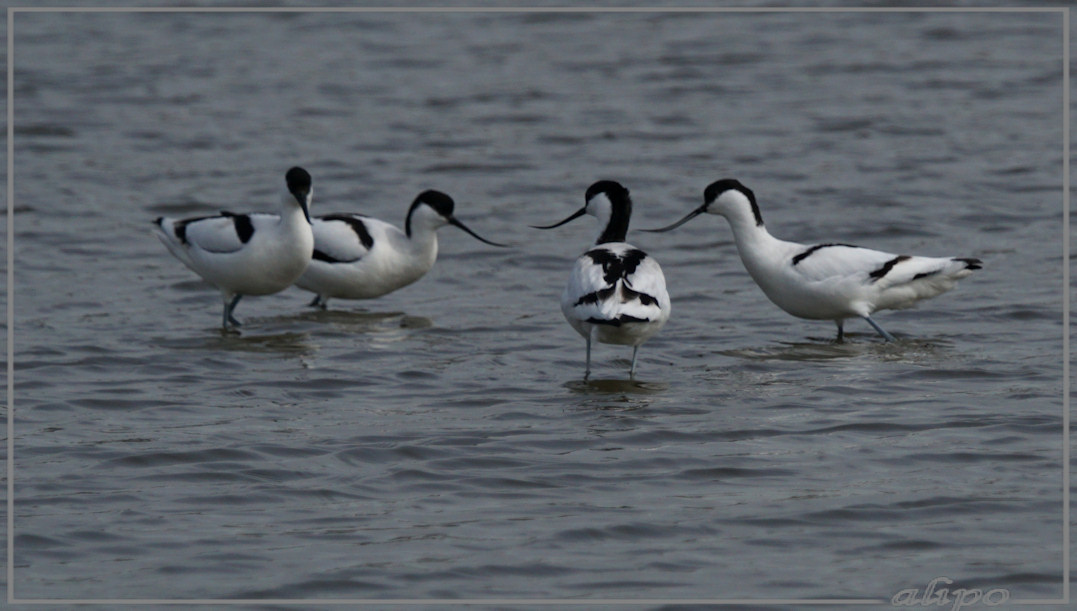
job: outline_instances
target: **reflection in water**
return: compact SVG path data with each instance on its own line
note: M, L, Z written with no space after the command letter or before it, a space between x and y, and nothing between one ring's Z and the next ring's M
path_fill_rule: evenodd
M331 310L311 309L291 316L295 320L362 326L363 325L377 325L389 320L402 318L406 315L400 311L372 312L360 310Z
M601 379L597 380L581 380L568 382L562 385L577 395L580 399L576 407L581 411L602 416L599 421L590 423L586 428L595 436L602 437L614 431L634 430L637 426L637 419L645 416L654 399L662 395L669 387L668 383L642 382L637 380L615 379Z
M159 341L160 345L177 349L198 350L218 350L261 353L277 353L287 355L305 355L315 352L315 347L310 342L309 332L291 332L256 334L246 334L242 332L226 331L218 329L219 333L214 336L199 337Z
M367 347L387 346L408 339L413 331L431 328L435 325L431 319L420 316L411 316L399 311L381 312L338 310L313 310L273 319L283 325L306 323L310 333L321 339L330 337L337 338L343 335L356 335L369 336L364 340Z
M162 339L157 342L161 346L183 350L216 350L307 355L314 353L321 342L315 341L327 335L371 335L370 344L374 346L394 343L407 338L412 331L433 327L433 321L425 317L408 315L398 312L313 311L281 316L248 319L248 325L239 329L217 329L206 335L176 339ZM305 331L293 331L304 322L308 323ZM293 330L274 332L276 328Z
M771 360L804 361L808 362L863 357L876 357L882 360L919 361L926 357L937 358L945 356L953 345L951 341L937 339L900 339L890 343L867 341L837 343L832 341L806 342L782 342L777 346L754 347L717 351L721 355L750 360L766 361Z
M412 316L399 311L379 312L341 310L313 310L294 315L290 319L297 321L304 321L320 323L330 325L332 329L351 333L382 333L397 330L427 329L433 327L433 320L420 316Z
M669 389L669 384L658 382L647 382L629 379L591 379L587 380L575 380L566 383L562 386L580 394L591 395L606 395L618 393L624 393L640 395L660 393Z

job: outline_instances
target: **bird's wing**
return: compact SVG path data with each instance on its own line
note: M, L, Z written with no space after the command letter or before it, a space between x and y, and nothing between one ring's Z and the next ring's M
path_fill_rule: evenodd
M600 314L598 303L611 295L615 283L607 281L604 275L602 266L597 264L587 254L577 258L564 291L564 302L575 311L581 312L580 316L585 320L589 317L582 314L585 310L590 314Z
M313 218L312 227L314 238L314 259L330 263L351 263L363 258L373 247L375 242L371 229L371 224L381 222L360 215L350 214L335 214Z
M899 256L879 251L843 244L822 244L811 246L806 246L791 257L789 263L794 272L808 281L820 281L859 278L868 283L877 281L894 271L901 261Z
M646 312L653 316L656 308L660 309L668 305L668 295L665 280L660 266L654 258L645 255L638 265L633 273L626 274L625 283L628 287L642 296L636 298L636 302L645 307Z
M842 244L825 244L802 248L789 261L796 274L811 281L855 280L882 289L908 284L923 279L949 278L956 280L980 268L981 262L976 259L900 255Z
M656 261L637 249L631 248L600 248L590 250L578 258L565 290L563 308L578 320L619 321L636 321L655 320L661 316L662 308L668 304L664 278Z
M222 212L218 215L181 220L174 223L174 231L181 242L213 253L228 253L238 251L253 237L258 225L264 225L267 219L253 217L267 217L271 215L251 215Z
M982 264L978 259L962 258L911 256L898 257L885 274L877 278L876 283L882 288L905 285L919 281L951 283L970 274L973 270L980 269Z

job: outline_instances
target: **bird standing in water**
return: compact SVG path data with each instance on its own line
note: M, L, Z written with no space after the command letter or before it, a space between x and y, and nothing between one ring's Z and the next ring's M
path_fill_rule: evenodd
M292 167L285 175L287 191L283 194L278 214L259 213L241 214L223 211L217 215L189 218L180 220L162 217L155 219L155 234L174 256L205 280L220 290L223 302L222 327L226 329L242 324L232 316L236 305L244 295L267 295L281 291L290 286L304 272L312 255L314 243L309 213L313 190L310 173L299 167Z
M454 201L446 193L427 189L417 196L408 210L403 231L386 222L360 214L337 214L315 217L313 221L314 248L312 262L295 284L300 288L316 294L310 305L325 308L330 298L353 299L371 299L387 294L415 282L427 273L435 263L438 252L437 230L446 225L456 226L482 242L496 246L505 246L480 237L454 216Z
M586 341L586 358L585 379L590 375L591 341L633 346L630 376L634 377L639 346L660 330L669 318L671 306L662 271L657 261L626 241L631 211L631 201L628 190L617 182L602 179L590 186L585 193L585 206L557 224L535 228L548 229L563 225L585 214L595 216L599 222L599 232L593 247L577 258L561 298L561 309L568 322Z
M896 341L872 319L871 314L879 310L909 308L919 301L933 297L952 289L956 282L982 267L982 262L975 258L945 257L941 258L892 254L840 243L802 244L781 240L770 235L764 225L754 193L735 179L723 179L706 186L703 205L669 226L647 231L660 232L669 231L704 213L724 216L731 226L739 256L750 275L770 300L791 315L807 319L833 320L837 326L837 341L843 341L845 318L862 317L887 341Z

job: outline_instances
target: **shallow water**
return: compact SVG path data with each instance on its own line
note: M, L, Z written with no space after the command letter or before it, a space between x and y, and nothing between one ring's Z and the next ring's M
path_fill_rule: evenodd
M398 14L20 14L15 22L15 595L19 598L488 599L492 598L713 599L889 598L943 576L966 588L1003 588L1012 600L1060 597L1062 576L1061 16L1054 14ZM744 271L722 218L700 218L673 233L629 235L663 264L673 302L671 322L641 349L638 380L628 380L628 348L596 345L593 380L582 381L584 342L563 321L556 302L571 262L595 234L589 218L545 233L527 227L557 221L582 204L584 189L599 177L620 180L634 193L636 229L664 225L697 206L706 183L734 175L755 190L771 233L790 240L854 242L893 252L980 257L986 267L948 294L912 310L876 316L900 341L887 346L859 320L845 326L851 341L834 345L832 323L794 320L769 303ZM315 176L315 213L360 211L398 223L417 192L435 187L455 196L458 216L480 234L514 248L493 249L450 227L442 231L440 261L419 283L374 302L335 301L326 313L305 307L311 296L297 289L240 302L241 334L219 332L220 297L168 254L148 231L154 216L272 209L286 168L298 163Z

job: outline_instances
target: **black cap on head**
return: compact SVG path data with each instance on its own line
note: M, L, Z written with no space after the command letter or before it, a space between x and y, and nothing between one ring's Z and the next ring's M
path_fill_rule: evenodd
M738 179L726 178L714 182L707 186L704 192L704 202L708 205L712 203L725 192L731 190L735 190L741 192L749 200L755 221L757 226L762 226L763 222L760 211L755 198L754 192L742 184Z
M412 205L413 208L420 204L425 204L429 206L442 216L447 218L452 216L454 209L454 201L450 196L442 192L435 190L425 190L417 196Z
M629 195L629 190L617 182L610 180L599 180L590 186L587 190L585 196L585 201L590 201L593 197L599 193L605 193L612 203L620 200L627 200Z
M412 216L415 211L420 205L425 204L430 207L441 216L447 218L452 218L454 207L454 202L451 197L444 193L436 190L425 190L416 197L409 208L405 221L405 233L409 238L411 235L411 222Z
M430 207L450 224L459 228L481 241L491 245L504 247L505 245L488 240L480 236L454 217L453 213L455 205L453 199L445 193L435 190L425 190L416 197L409 209L405 223L405 232L407 236L411 237L411 221L413 213L419 206L424 204Z
M754 199L754 195L751 190L744 186L739 180L731 178L725 178L712 183L705 188L704 195L705 202L712 202L725 191L730 190L737 190L746 194L750 199Z
M309 173L301 167L296 166L291 168L286 174L286 183L290 192L298 196L302 195L303 197L311 191L312 179Z
M310 223L310 216L308 208L308 201L311 195L312 187L312 179L309 173L301 167L295 166L288 170L285 177L288 190L296 200L300 207L308 223Z

